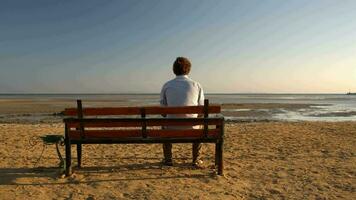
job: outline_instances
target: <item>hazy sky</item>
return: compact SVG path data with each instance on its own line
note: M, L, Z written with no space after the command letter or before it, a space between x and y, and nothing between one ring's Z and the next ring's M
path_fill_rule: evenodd
M173 78L172 63L177 56L185 56L191 59L192 63L191 77L202 84L206 92L339 92L356 91L356 1L352 0L247 0L243 1L233 0L140 0L84 0L80 1L50 0L19 1L15 0L1 1L0 12L0 93L40 92L81 93L159 92L163 83L169 79Z

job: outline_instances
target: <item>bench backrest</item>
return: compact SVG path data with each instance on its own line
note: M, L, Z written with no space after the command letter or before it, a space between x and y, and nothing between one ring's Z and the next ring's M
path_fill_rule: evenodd
M132 107L94 108L83 108L81 100L77 100L77 108L69 108L64 110L64 115L68 117L64 119L67 134L69 138L74 139L97 138L116 138L139 137L145 138L150 137L161 137L165 138L186 137L219 137L223 127L224 118L220 117L209 117L209 114L218 114L222 111L220 105L209 105L209 101L205 99L204 106L165 107L159 106ZM161 118L163 117L148 118L149 115L165 115L168 114L196 114L203 115L203 118ZM129 115L138 115L141 117L135 118L128 118ZM200 124L202 128L198 129L191 128Z

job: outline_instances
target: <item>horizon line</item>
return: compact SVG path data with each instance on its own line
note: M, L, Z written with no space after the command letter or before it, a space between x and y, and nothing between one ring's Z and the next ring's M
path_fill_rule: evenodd
M15 92L17 93L0 93L0 95L158 95L161 93L133 92L113 93L72 93L74 92L66 93L54 93L52 92L48 93L44 92L34 93L21 93ZM305 92L307 93L299 92L212 92L210 93L205 93L205 95L241 95L245 94L249 95L277 94L275 95L282 94L280 95L294 94L298 95L309 94L320 94L318 95L325 94L346 94L349 92L342 92L344 93L338 92L333 92L329 93L323 92Z

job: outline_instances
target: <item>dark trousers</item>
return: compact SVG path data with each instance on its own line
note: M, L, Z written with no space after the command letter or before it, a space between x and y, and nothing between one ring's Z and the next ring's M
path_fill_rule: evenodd
M164 143L163 146L164 160L167 162L172 161L172 143ZM201 143L193 143L192 145L192 149L193 163L195 163L199 160L200 154L200 150L202 146Z

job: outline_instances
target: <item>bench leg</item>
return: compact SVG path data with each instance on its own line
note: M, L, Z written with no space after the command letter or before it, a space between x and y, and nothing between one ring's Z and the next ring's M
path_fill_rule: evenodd
M222 140L217 143L216 144L216 154L215 161L217 165L218 169L218 175L223 175L223 140Z
M65 150L66 158L65 158L66 160L65 165L66 169L65 170L65 174L66 176L70 176L72 174L71 163L71 144L68 138L66 138L65 141Z
M78 168L81 168L82 152L82 144L77 144L77 154Z
M218 143L215 143L215 168L217 168L219 162L218 151L219 150L218 147Z

